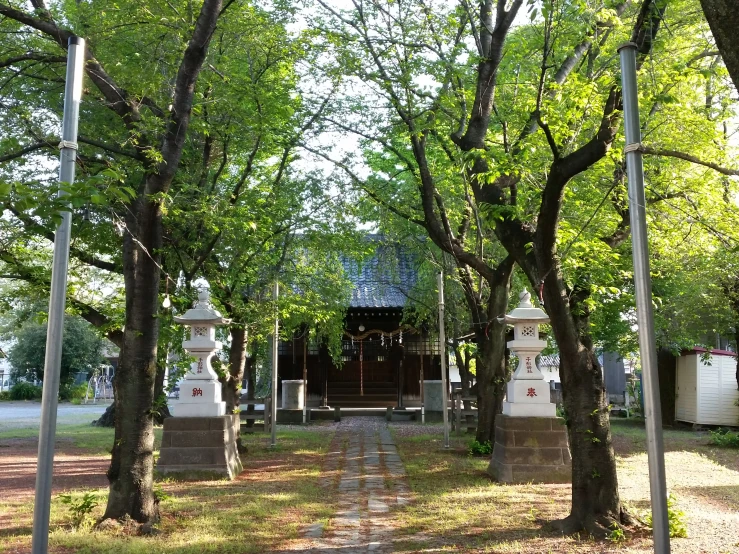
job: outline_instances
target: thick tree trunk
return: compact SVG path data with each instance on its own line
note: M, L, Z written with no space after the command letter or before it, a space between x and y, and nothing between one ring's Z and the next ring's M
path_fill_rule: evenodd
M123 254L126 298L126 316L122 350L118 367L114 377L115 437L110 468L107 473L110 484L108 502L103 518L119 519L127 515L141 523L158 520L158 505L152 492L153 480L154 421L152 411L157 370L157 347L159 328L157 315L160 272L157 258L162 238L161 212L158 205L148 200L139 200L137 211L132 209L127 218L128 230L136 230L136 240L129 233L125 234Z
M560 353L560 374L572 462L572 502L570 515L555 525L568 535L582 530L597 538L604 538L613 530L613 526L632 523L620 502L615 456L612 444L607 396L601 367L596 356L590 334L590 315L585 301L589 294L587 287L568 291L562 278L560 265L553 254L546 260L540 250L536 255L540 267L550 268L546 274L543 291L545 304Z
M478 420L476 439L479 443L487 442L494 443L496 417L501 411L505 385L507 381L505 353L506 349L505 339L506 325L498 321L498 317L507 311L510 288L510 279L512 272L512 264L500 264L500 279L494 284L490 283L490 294L486 311L487 326L476 326L476 335L478 347L477 368Z
M154 398L159 399L156 409L153 414L154 421L156 425L162 425L164 420L171 416L167 403L167 396L164 390L164 378L166 371L166 367L158 365L154 393ZM107 427L115 427L115 402L113 402L100 417L92 422L92 426Z
M620 503L614 451L612 447L607 397L600 366L592 349L582 348L574 356L569 353L561 356L560 374L563 387L563 400L568 429L572 462L572 502L570 515L557 524L566 534L583 530L597 538L604 538L613 528L613 523L629 523Z
M504 332L495 337L485 337L485 330L477 333L478 348L477 367L478 424L476 434L476 440L481 443L487 442L494 443L495 437L495 426L496 416L501 412L506 380L505 347L505 337Z
M96 420L92 421L91 425L101 427L115 427L115 401L112 404L108 406L103 414Z
M739 36L736 31L739 27L739 3L735 0L701 0L703 11L708 22L717 45L735 87L739 90Z

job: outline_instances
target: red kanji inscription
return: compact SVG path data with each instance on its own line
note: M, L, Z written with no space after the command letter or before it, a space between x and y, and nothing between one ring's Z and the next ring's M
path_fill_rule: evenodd
M533 397L537 396L535 388L532 387L528 389L527 396L529 397Z
M193 388L192 391L192 396L194 397L203 395L203 392L201 388Z
M527 372L528 373L533 373L532 368L531 358L526 356L525 361Z

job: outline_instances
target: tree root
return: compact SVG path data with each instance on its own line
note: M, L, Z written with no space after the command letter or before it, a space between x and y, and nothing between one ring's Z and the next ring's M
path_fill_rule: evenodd
M623 530L634 525L633 519L623 507L618 517L613 515L593 514L580 516L572 514L563 519L550 522L552 528L564 535L571 535L582 532L587 536L597 540L603 540L607 538L616 530Z

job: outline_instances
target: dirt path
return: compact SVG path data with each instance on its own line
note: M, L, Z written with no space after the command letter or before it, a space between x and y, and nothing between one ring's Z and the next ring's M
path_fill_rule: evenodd
M37 439L2 439L0 443L0 494L4 502L23 503L34 496L37 461ZM106 487L108 483L106 474L110 461L108 456L91 454L85 450L65 445L57 445L54 459L53 488L54 493L73 489Z
M408 501L410 491L405 478L405 471L384 419L355 417L344 419L337 429L322 477L322 484L330 497L335 496L338 507L337 515L325 526L322 522L311 525L304 532L305 541L295 548L313 554L326 554L339 552L349 554L390 554L393 550L393 519L391 513L392 508L405 505Z

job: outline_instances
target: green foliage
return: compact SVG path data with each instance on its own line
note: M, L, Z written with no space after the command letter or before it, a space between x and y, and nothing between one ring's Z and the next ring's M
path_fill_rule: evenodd
M155 484L153 490L153 494L156 502L162 502L168 500L172 498L172 496L165 492L160 484Z
M98 504L97 499L97 495L93 493L85 492L80 499L75 497L71 494L60 494L59 499L62 503L68 506L70 513L72 526L75 528L83 527L87 522L92 511Z
M34 384L24 381L19 381L10 388L9 392L9 400L36 400L42 398L42 387L33 385Z
M672 538L683 538L688 536L687 529L687 524L685 520L685 513L677 508L675 498L670 494L667 500L669 531L669 536ZM648 526L652 528L652 515L650 511L645 517L645 521Z
M84 399L87 393L88 385L84 384L74 385L70 383L65 383L60 385L59 394L59 400L63 401L67 401L78 404Z
M709 443L717 446L733 448L739 448L739 433L731 431L730 429L722 429L720 428L714 431L710 431L710 436Z
M468 450L468 454L472 456L491 456L493 449L493 447L490 441L481 442L474 440L469 443Z
M611 531L606 538L611 542L618 544L625 542L626 538L625 534L622 528L618 526L615 522Z
M4 391L0 391L0 401L4 401L11 400L10 395L10 391L8 390L2 390Z
M69 316L65 318L60 375L60 382L64 384L70 382L75 372L88 372L104 361L101 353L102 349L102 340L87 322L78 317ZM47 329L47 324L30 321L23 325L15 334L16 342L8 353L8 358L12 367L13 374L18 377L43 379L44 363Z
M636 415L640 414L642 410L642 392L640 384L637 379L627 381L626 387L626 392L633 400L630 405L629 410Z

